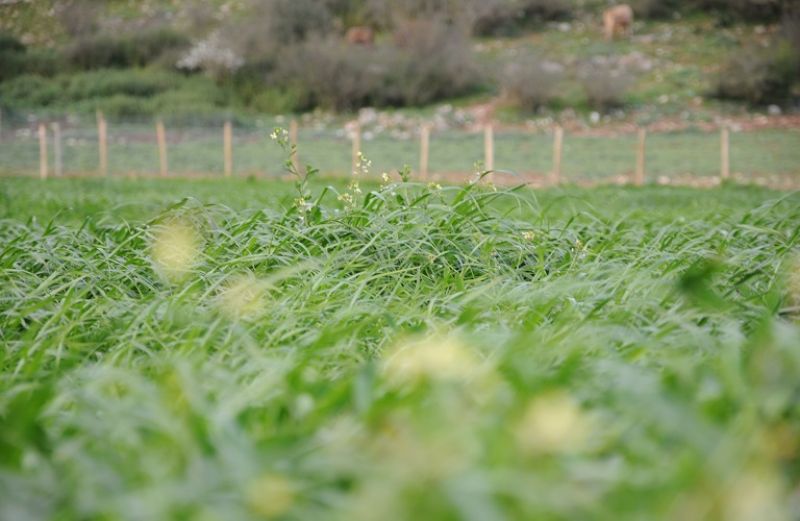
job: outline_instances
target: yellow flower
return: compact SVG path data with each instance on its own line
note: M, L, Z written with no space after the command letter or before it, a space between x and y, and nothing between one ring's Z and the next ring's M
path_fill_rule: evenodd
M174 282L179 280L185 276L199 259L200 236L191 225L178 221L174 221L157 227L154 231L151 249L151 257L156 270L167 279Z
M790 306L800 306L800 254L796 254L789 264L787 278L788 293L790 304Z
M252 274L248 274L235 277L228 282L220 293L218 297L217 303L220 310L231 318L236 319L249 318L261 314L264 309L264 300L266 288L264 283L260 281Z
M481 367L478 358L462 344L452 337L442 337L434 336L418 341L404 344L390 352L384 359L383 371L390 383L398 385L412 384L425 379L440 381L463 381L471 379L481 373Z
M560 391L554 391L536 398L530 402L516 430L516 435L519 446L526 452L533 453L568 453L582 450L588 437L590 429L589 421L574 401L567 393Z
M790 517L785 507L786 501L779 478L774 472L763 471L754 473L747 472L738 477L729 487L725 496L724 514L723 518L727 521L788 521Z
M266 474L250 483L246 491L246 503L252 511L261 517L268 519L276 518L288 512L295 500L295 491L293 486L285 477L275 474Z

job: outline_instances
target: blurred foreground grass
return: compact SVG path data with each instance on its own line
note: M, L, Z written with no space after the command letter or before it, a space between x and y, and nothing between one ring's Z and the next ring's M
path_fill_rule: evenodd
M711 191L661 187L494 191L484 189L391 184L311 184L312 198L294 192L291 183L240 180L218 181L33 180L11 178L0 184L0 519L754 519L793 519L800 515L800 327L800 196L749 187L725 186Z

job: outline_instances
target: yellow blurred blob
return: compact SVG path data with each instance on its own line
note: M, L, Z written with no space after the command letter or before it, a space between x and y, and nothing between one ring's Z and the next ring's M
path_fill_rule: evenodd
M289 511L293 504L295 499L295 493L294 488L290 482L283 476L275 474L266 474L252 482L247 488L246 495L247 506L255 513L264 518L270 519L278 517Z
M560 391L555 391L536 398L530 402L515 432L520 447L525 451L531 453L567 453L580 451L585 447L591 428L589 420L574 401L567 393Z
M264 283L258 280L253 274L249 274L237 276L231 279L224 287L218 296L217 305L222 312L231 318L236 319L240 319L251 318L262 313L264 309L264 300L266 289Z
M444 381L465 381L473 378L481 373L480 362L474 354L454 338L450 337L429 337L420 341L404 344L388 353L384 360L383 371L388 381L396 385L413 384L423 380Z
M151 247L151 257L157 271L168 280L175 282L185 277L199 258L200 237L196 231L191 225L178 221L175 221L158 226L154 231L153 241Z
M800 306L800 254L797 254L789 264L787 282L789 296L790 306Z
M785 506L786 502L780 481L773 472L757 472L755 473L746 473L736 479L728 489L725 498L723 519L727 521L788 521L790 517Z

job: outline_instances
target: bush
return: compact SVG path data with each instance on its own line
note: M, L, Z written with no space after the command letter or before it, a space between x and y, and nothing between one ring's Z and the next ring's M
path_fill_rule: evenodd
M103 34L87 37L80 39L69 48L66 53L68 61L75 67L84 70L107 68L119 68L142 67L158 60L161 55L167 52L187 47L189 43L187 38L179 33L168 29L157 29L122 36Z
M120 95L135 97L149 97L164 91L175 88L182 79L180 75L164 71L141 69L131 69L129 70L108 70L94 71L72 75L63 95L65 99L74 100L109 97Z
M78 104L78 109L82 112L90 113L94 110L101 110L108 119L126 119L139 116L152 114L152 104L149 100L120 94L109 97Z
M460 27L482 36L512 34L527 26L543 22L570 18L572 11L569 0L472 0L433 2L426 0L368 0L367 11L376 24L385 28L395 28L409 20L426 20L437 19L447 24Z
M623 104L625 96L635 80L634 74L630 71L616 63L611 58L603 57L596 57L578 67L577 77L585 92L588 104L595 109L606 110Z
M687 2L684 0L636 0L632 5L637 17L648 19L663 19L672 17L675 13L680 12Z
M734 52L717 77L714 93L718 98L745 101L752 104L780 103L789 97L794 82L797 77L798 57L796 52L787 41L781 41L766 49L754 46L749 46Z
M35 75L22 75L0 84L0 97L3 101L3 105L10 108L23 107L43 107L52 105L63 99L64 82Z
M228 101L223 92L210 80L202 76L188 77L175 73L145 69L107 70L61 75L51 78L29 75L20 76L0 85L0 99L10 108L36 109L43 107L66 107L81 112L92 112L98 107L114 116L150 115L159 112L188 112L193 109L204 113L217 109Z
M572 14L571 4L566 0L516 0L514 3L521 13L521 18L528 22L534 22L538 23L550 21L556 21L570 18Z
M221 34L226 43L240 56L246 61L251 63L273 58L284 48L307 40L312 37L320 37L332 33L334 28L334 18L325 0L250 0L240 16L222 29Z
M436 21L417 21L403 29L402 46L386 43L371 47L348 45L338 39L315 39L288 49L282 56L278 69L272 77L274 85L288 90L297 89L300 109L318 106L340 110L349 110L365 106L378 106L419 105L468 92L477 85L477 72L466 36L455 28Z
M396 92L401 104L408 105L426 104L436 100L464 94L477 87L478 81L478 71L471 49L471 42L467 34L459 27L446 24L435 19L418 22L404 32L410 37L410 44L395 50L395 63L389 62L391 75L390 92Z
M677 13L689 14L703 12L717 16L720 23L727 24L743 21L774 22L779 20L785 8L790 3L783 0L632 0L631 4L638 16L643 18L658 19L668 18Z
M26 71L26 63L25 46L15 38L4 33L0 33L0 82L7 80L25 73Z
M292 89L272 88L261 89L259 93L252 97L247 101L246 106L259 112L276 114L294 112L303 107L304 101L301 94Z
M789 5L783 0L689 0L691 8L697 10L712 11L718 14L722 23L730 23L741 20L748 21L768 22L779 20L783 11L784 4Z
M23 44L14 36L4 32L0 32L0 54L7 53L24 53L26 49L25 45Z
M54 4L53 13L61 26L68 36L72 38L80 38L97 32L100 18L106 15L106 3L93 0L62 0Z
M4 33L0 33L0 82L5 81L26 74L38 74L48 76L54 75L60 68L60 62L58 54L54 51L49 49L28 49L18 40L12 36Z
M506 96L523 109L532 110L549 103L554 99L558 85L564 80L564 68L559 64L543 60L536 56L528 56L508 64L504 72L503 90Z
M317 106L339 110L349 110L371 104L381 104L376 96L386 97L386 78L389 71L388 62L375 59L382 49L369 49L362 47L351 47L338 40L314 40L288 49L275 76L277 85L285 90L298 92L297 109L307 109Z
M507 0L472 0L450 1L410 0L367 0L367 10L369 18L378 26L388 30L396 29L401 25L409 21L418 20L437 20L446 24L468 29L479 13L487 8L483 7L484 3L491 7Z

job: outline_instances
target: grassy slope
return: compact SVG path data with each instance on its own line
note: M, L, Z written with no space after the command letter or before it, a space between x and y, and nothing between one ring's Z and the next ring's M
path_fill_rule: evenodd
M497 67L521 54L533 52L569 66L597 55L624 55L636 52L653 63L653 69L641 73L625 98L627 109L636 109L638 117L644 124L666 116L677 116L688 110L688 117L704 121L711 119L720 110L742 110L741 106L701 100L710 92L714 76L731 51L744 42L767 42L768 36L762 27L743 24L720 28L712 17L699 16L672 22L637 22L635 38L606 43L603 37L599 15L583 14L570 24L568 31L559 30L555 24L517 37L476 40L478 59L487 65L487 76L499 74ZM96 72L63 74L54 79L34 84L28 79L11 81L12 85L0 89L6 95L7 103L24 110L42 110L41 101L60 91L66 93L61 99L54 99L48 107L51 112L70 111L92 114L98 105L110 113L137 111L182 116L220 114L232 98L210 80L203 77L186 78L177 74L170 78L169 86L155 95L138 96L121 89L113 95L87 94L81 84L98 80ZM18 34L30 33L52 45L63 45L58 32L51 27L54 22L41 7L19 7L20 17L4 22ZM584 95L578 82L569 78L561 87L553 108L574 107L580 112L588 112ZM489 80L489 89L485 94L452 101L457 104L470 104L497 93L500 89ZM500 118L513 123L532 116L510 108L499 113ZM137 10L126 2L117 2L114 12L121 17L136 17ZM152 82L153 73L145 70L130 70L131 82ZM246 118L247 108L232 107ZM403 109L414 114L421 109ZM169 6L154 2L166 10Z
M403 199L405 187L385 188L364 212L329 213L304 223L284 209L291 204L290 186L275 183L78 181L46 183L14 178L3 181L0 229L0 354L0 518L111 519L224 519L341 517L348 519L519 519L722 518L750 509L756 518L789 514L788 492L798 484L800 334L789 309L800 294L783 276L800 240L799 196L734 186L708 191L669 188L576 190L510 194L413 191L424 199ZM186 247L187 222L203 237L189 273L170 282L154 272L151 255L159 255L159 236ZM169 204L187 196L194 198L154 220Z
M510 39L485 41L483 53L494 60L512 60L521 54L532 52L557 62L569 64L578 63L593 56L639 54L652 64L652 69L639 73L626 98L630 105L640 110L639 118L644 124L656 120L662 116L674 116L690 109L689 117L702 121L711 118L713 113L720 108L718 103L711 101L708 110L696 101L711 92L714 76L731 51L742 42L765 40L766 36L760 35L754 26L742 25L725 28L716 27L713 19L700 17L674 22L638 22L633 38L608 42L604 40L599 22L592 24L592 20L572 23L568 32L552 29ZM580 110L588 110L579 83L569 80L560 88L559 105L576 107ZM504 117L514 120L517 116L509 111Z

